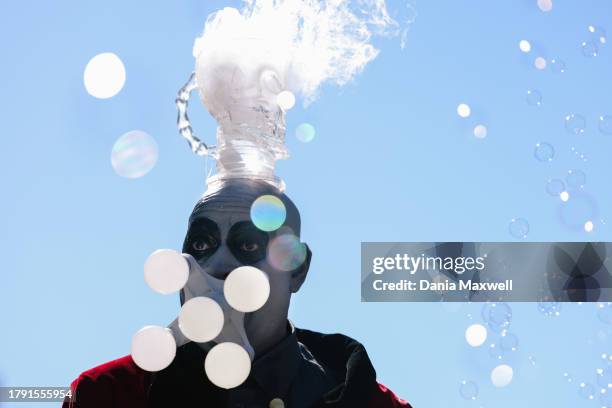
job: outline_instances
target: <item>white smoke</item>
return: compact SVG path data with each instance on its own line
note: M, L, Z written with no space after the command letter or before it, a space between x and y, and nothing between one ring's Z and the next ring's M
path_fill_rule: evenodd
M328 82L341 86L352 80L379 52L371 42L374 36L400 36L403 46L406 32L405 21L398 21L390 16L384 0L245 0L243 9L225 8L210 15L206 21L203 35L195 40L193 53L197 60L196 72L200 73L198 81L204 101L211 112L215 111L215 103L223 105L228 99L247 98L256 98L262 87L261 82L267 72L273 72L273 78L267 77L266 87L271 93L285 89L301 95L306 105L316 99L321 84ZM257 84L259 91L248 84ZM228 83L232 89L227 93Z

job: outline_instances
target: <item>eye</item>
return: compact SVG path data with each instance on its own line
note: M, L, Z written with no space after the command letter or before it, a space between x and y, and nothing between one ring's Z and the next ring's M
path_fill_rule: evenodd
M242 251L251 252L257 251L259 249L259 245L257 243L251 242L245 242L241 244L240 248Z
M200 252L204 252L209 250L217 246L217 243L214 237L210 236L205 239L200 239L196 240L192 243L192 247L194 251Z

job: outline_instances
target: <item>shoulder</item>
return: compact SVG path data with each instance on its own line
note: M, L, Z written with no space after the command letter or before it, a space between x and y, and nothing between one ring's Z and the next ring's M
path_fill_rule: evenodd
M72 405L64 403L64 407L108 407L128 404L134 407L145 406L147 384L150 379L150 374L137 366L129 355L108 362L85 371L78 376L71 384L72 396Z
M296 334L299 342L303 343L320 363L328 370L332 371L339 385L328 396L337 402L360 404L365 400L369 402L368 407L411 408L409 404L395 395L391 390L376 381L376 373L365 348L360 342L348 336L339 333L327 334L296 328Z

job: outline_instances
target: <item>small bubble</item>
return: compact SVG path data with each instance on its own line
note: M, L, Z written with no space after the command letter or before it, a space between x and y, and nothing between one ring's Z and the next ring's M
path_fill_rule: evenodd
M573 381L571 375L570 377L569 373L565 372L563 375L563 376L568 383L571 383Z
M491 373L491 380L494 386L499 387L504 387L510 384L512 380L513 376L513 370L511 366L503 364L494 368Z
M531 51L531 44L526 40L521 40L519 43L519 47L522 52L527 53Z
M607 135L612 135L612 115L601 115L599 118L598 123L598 127L600 132Z
M600 368L596 370L596 372L597 384L603 389L611 389L611 393L612 391L612 368L608 367L604 367L606 368Z
M603 389L602 391L599 398L600 400L601 408L612 408L612 391L610 390L603 392Z
M583 41L581 44L581 49L582 53L585 57L589 57L589 58L597 56L599 52L599 48L597 43L594 41L588 40L590 41Z
M546 59L545 59L542 57L536 57L534 61L534 66L539 70L543 70L545 69L547 64Z
M500 346L503 351L509 352L513 352L517 350L519 341L517 336L507 331L503 331L500 340Z
M516 218L512 219L509 225L509 231L512 236L518 239L525 239L528 234L530 229L528 221L523 218Z
M537 0L537 5L539 9L543 12L549 12L551 11L553 7L553 3L552 0Z
M546 192L550 195L556 197L558 197L565 189L565 185L563 181L559 179L549 179L546 186Z
M541 93L537 90L528 90L527 93L526 100L529 106L540 106L542 103L542 97Z
M568 192L566 191L562 191L559 195L561 201L566 202L569 200L570 196Z
M553 157L554 157L555 153L554 147L550 144L546 142L540 142L535 145L534 154L535 158L539 161L544 162L548 162L552 161Z
M457 106L457 113L460 117L465 118L469 117L471 113L471 109L468 104L462 103Z
M566 69L566 65L564 61L554 58L550 60L550 67L552 72L555 73L564 73Z
M586 176L583 171L576 169L572 169L574 170L569 170L566 179L567 186L573 189L579 189L584 188L586 181Z
M307 256L307 247L300 241L298 237L290 233L280 235L272 239L268 245L267 254L267 260L274 268L285 272L294 270L303 264Z
M472 381L464 380L462 381L461 381L459 390L460 394L464 399L469 400L474 400L477 398L479 390L477 384Z
M593 385L589 383L581 382L579 385L579 394L582 398L590 400L593 400L595 397L596 390L594 386Z
M278 197L271 195L263 195L256 199L252 204L250 213L253 224L261 230L267 232L276 230L282 226L286 218L286 209L282 201Z
M157 143L153 137L143 131L135 130L126 133L117 139L113 146L111 153L111 164L116 173L120 176L126 178L134 179L142 177L151 171L155 166L158 160L159 151Z
M304 143L307 143L313 140L315 135L315 130L314 126L308 123L303 123L299 125L298 125L295 133L298 140Z
M592 41L596 43L601 45L606 44L607 40L607 36L605 31L602 27L591 25L588 26L588 31Z
M497 360L502 360L504 356L504 350L502 350L501 346L498 345L494 343L491 343L488 350L490 357Z
M528 359L530 363L532 366L536 366L537 362L535 358L536 357L534 357L530 355L529 357L528 355Z
M512 317L512 310L508 304L504 303L491 303L489 309L488 324L490 328L497 332L500 332L509 327Z
M572 113L565 116L565 127L568 132L575 135L580 135L585 132L586 124L586 119L581 115Z
M480 124L476 126L475 127L473 131L475 137L479 139L482 139L486 137L487 135L487 129L484 125Z
M119 93L125 84L126 76L125 68L122 61L116 54L107 52L94 56L87 64L83 74L84 84L88 93L93 96L100 99L107 99L112 97Z
M594 227L593 222L591 221L586 221L584 227L585 232L592 232Z
M537 306L540 313L548 317L558 316L560 315L561 307L561 303L557 302L538 302Z

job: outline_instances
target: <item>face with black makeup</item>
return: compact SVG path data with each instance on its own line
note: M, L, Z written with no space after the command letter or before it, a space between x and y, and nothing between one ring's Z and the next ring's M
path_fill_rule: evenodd
M287 336L287 317L291 294L297 292L307 275L311 254L308 249L305 262L292 271L281 271L273 267L266 259L268 244L277 235L291 233L299 237L300 231L300 218L298 210L289 198L267 183L244 179L224 183L214 191L208 192L197 204L190 217L188 230L183 246L183 252L192 255L205 272L218 279L225 279L235 268L247 265L257 267L268 275L270 286L270 297L262 308L245 316L245 330L256 355L263 353ZM287 215L285 222L277 231L267 232L258 229L251 221L250 210L252 203L259 197L269 194L279 197L285 206ZM181 304L184 298L181 292Z

